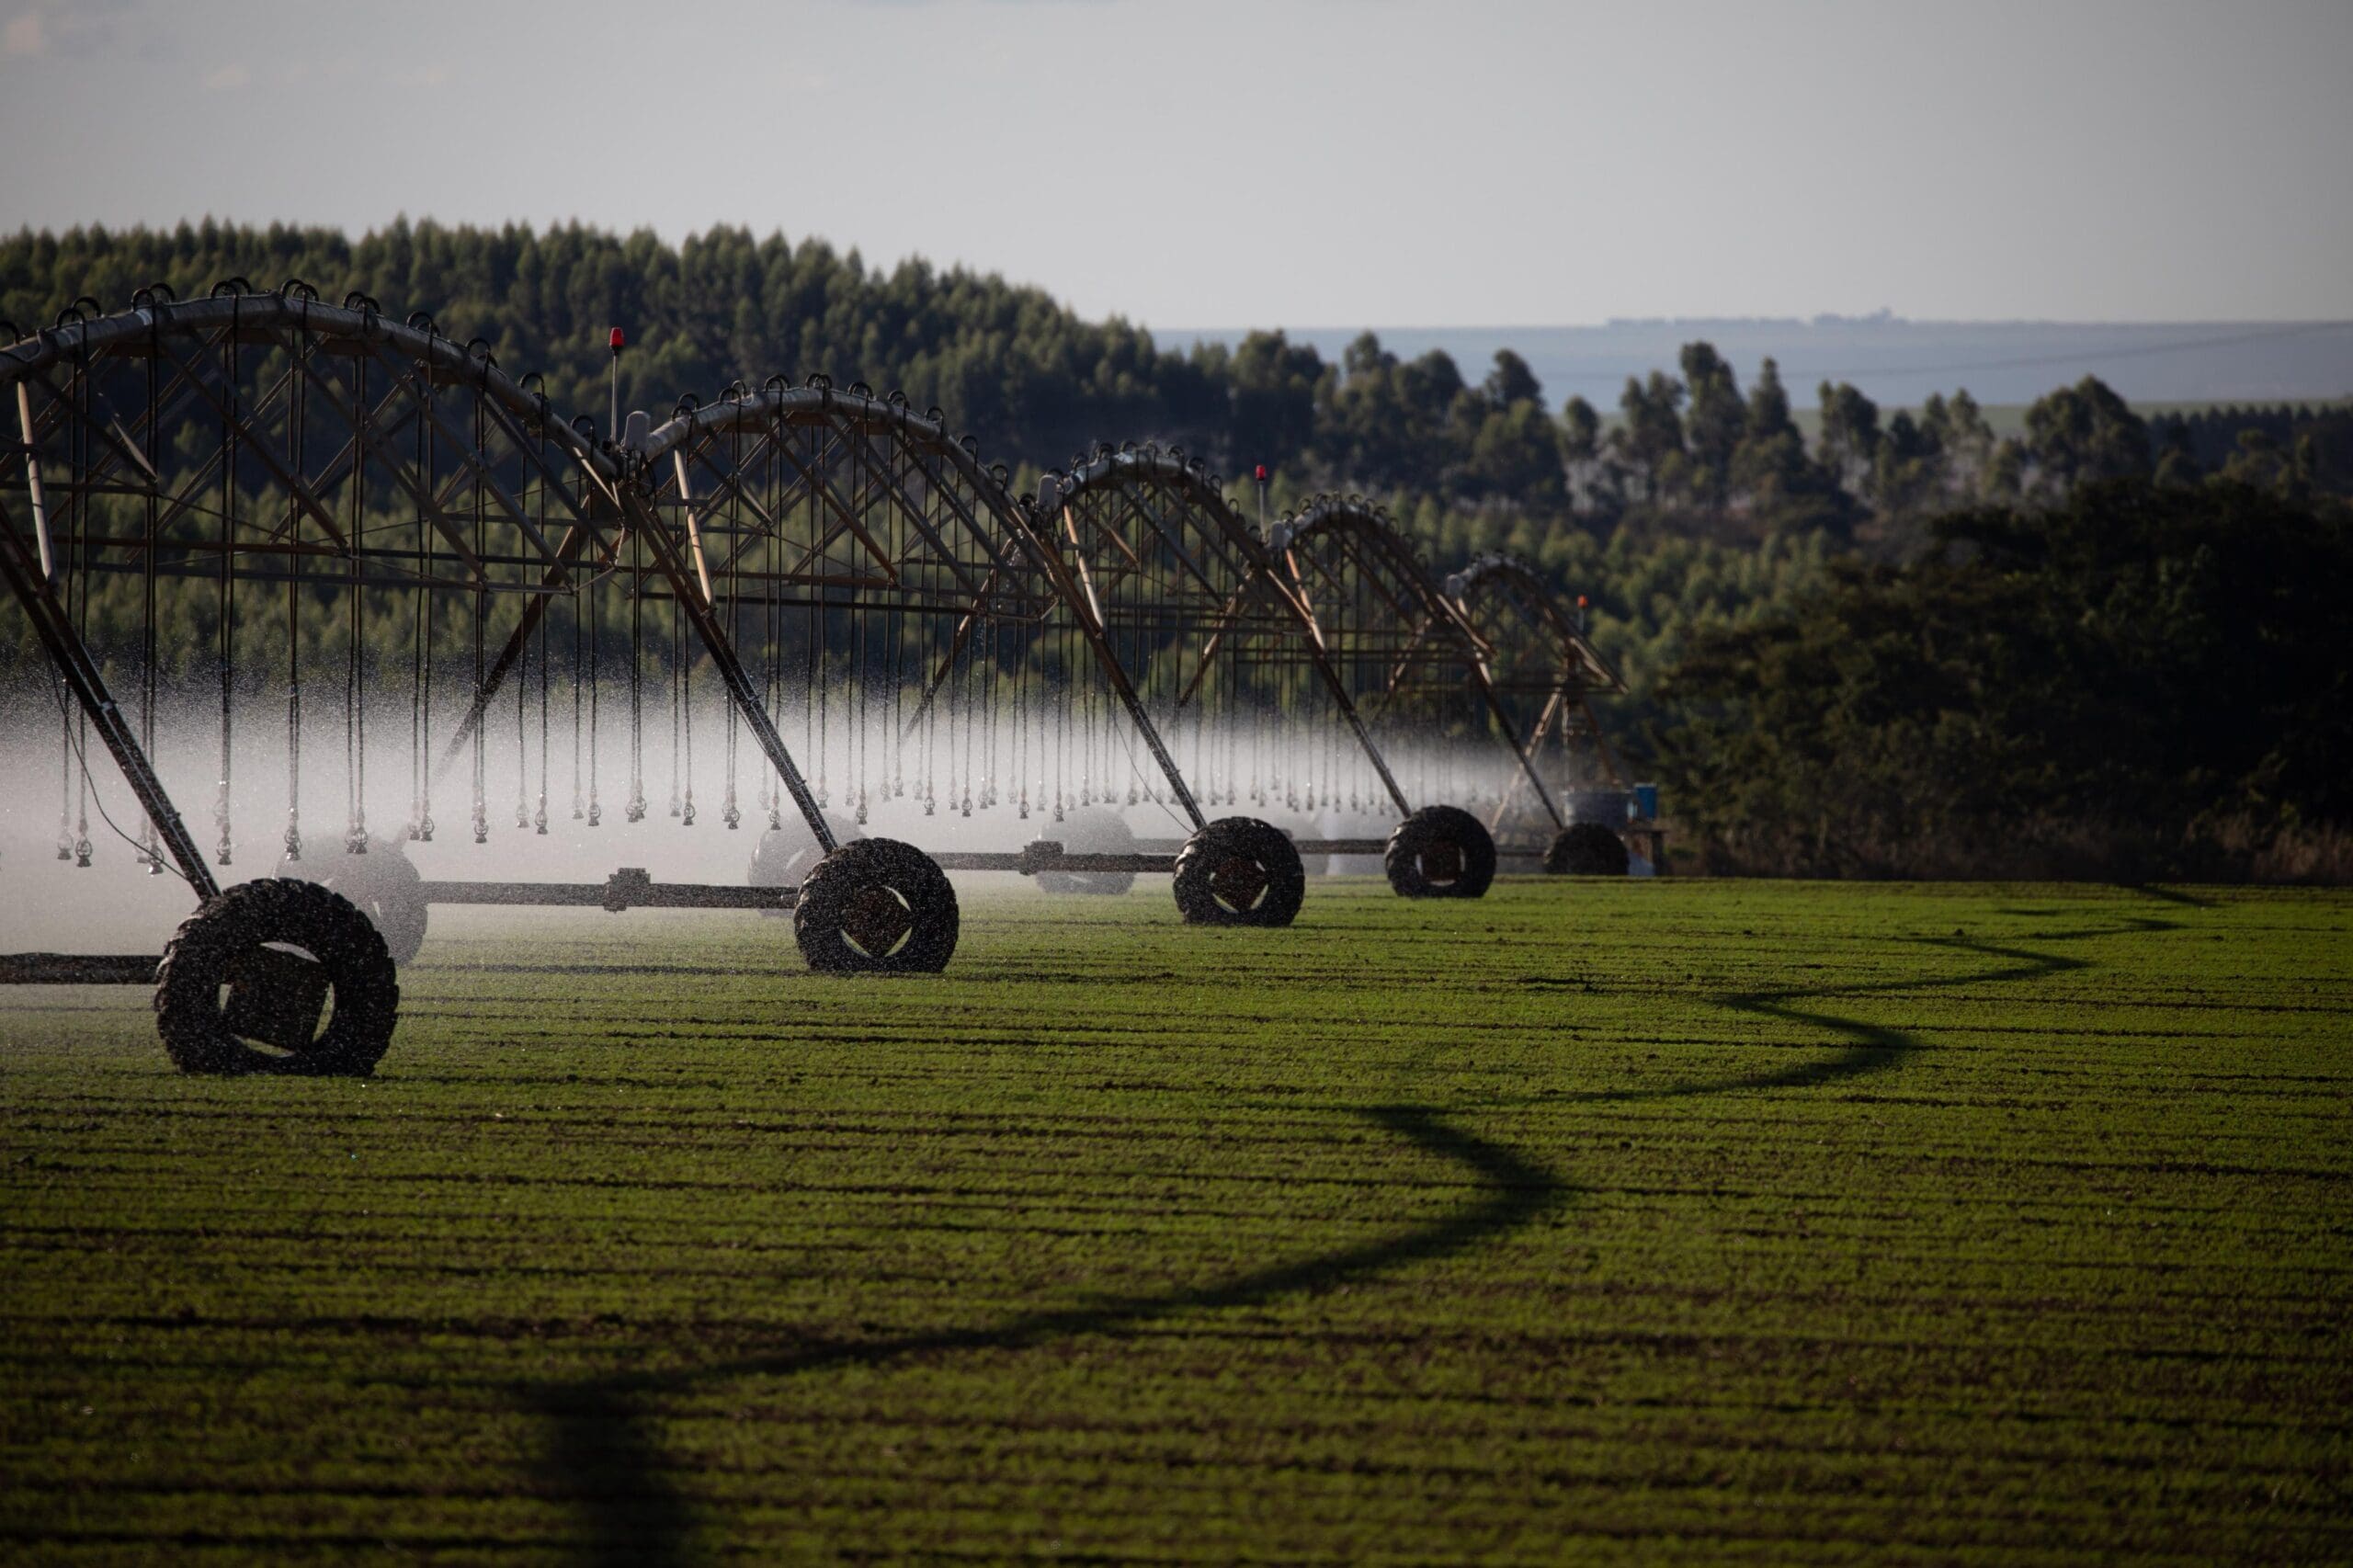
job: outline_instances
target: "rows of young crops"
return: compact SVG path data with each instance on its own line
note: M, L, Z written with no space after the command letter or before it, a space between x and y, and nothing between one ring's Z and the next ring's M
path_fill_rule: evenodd
M2346 1557L2353 1371L2342 1311L2353 1268L2353 901L2337 894L1525 881L1470 906L1410 905L1372 883L1318 889L1298 927L1271 933L1181 927L1159 888L1118 903L975 892L950 973L877 984L807 975L780 924L748 915L552 916L523 927L438 915L382 1073L371 1082L199 1081L172 1074L133 993L21 992L0 1025L0 1541L8 1556L681 1560L708 1552L1368 1559Z

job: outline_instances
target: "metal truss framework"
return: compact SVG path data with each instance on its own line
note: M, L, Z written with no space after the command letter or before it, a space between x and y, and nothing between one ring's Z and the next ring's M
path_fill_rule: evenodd
M483 339L460 346L420 315L394 324L361 295L330 306L301 284L260 293L233 281L194 301L142 290L128 313L94 316L71 308L53 327L0 354L0 390L15 403L18 439L0 449L0 550L12 585L81 707L116 756L170 858L201 899L218 888L152 768L154 648L146 648L136 733L101 681L65 599L73 585L129 576L142 583L151 639L158 580L199 578L221 591L221 688L227 711L234 585L283 584L290 619L307 593L341 592L357 623L365 589L393 589L471 597L479 635L495 598L524 595L543 605L617 562L625 542L636 542L640 574L662 581L682 608L756 744L805 812L816 808L707 601L695 592L687 554L652 516L624 461L554 415L543 393L504 374ZM229 762L224 733L221 812L225 825ZM290 670L290 702L300 706L300 665Z
M1288 553L1289 518L1270 540L1241 516L1214 474L1176 449L1102 449L1068 472L1046 475L1038 496L1039 517L1070 562L1087 612L1104 624L1120 658L1175 721L1213 703L1314 702L1320 691L1402 819L1414 809L1372 733L1351 668L1363 626L1353 622L1345 635L1320 618L1314 597L1326 585L1320 563L1303 573ZM1426 601L1434 614L1416 622L1429 659L1468 658L1450 612L1431 594ZM1386 522L1367 511L1364 528L1405 549Z
M1359 496L1319 496L1274 528L1272 543L1317 646L1368 724L1410 714L1439 723L1457 714L1482 727L1490 722L1518 767L1515 782L1524 781L1558 826L1561 815L1493 680L1494 646L1462 619L1417 551L1381 510Z
M0 352L0 409L13 402L17 439L0 443L0 563L75 703L121 765L152 828L153 845L206 898L219 884L151 766L155 721L153 625L159 581L210 584L222 597L222 864L227 863L229 639L233 588L282 585L287 602L290 702L300 704L296 606L339 596L350 610L355 684L362 597L394 591L470 603L475 650L472 699L440 756L445 769L479 741L485 714L556 608L597 584L680 616L819 846L836 847L822 804L777 729L779 621L790 612L813 638L888 623L888 643L853 642L853 670L885 669L896 722L916 725L952 682L977 668L1020 700L1038 640L1074 634L1196 830L1208 821L1160 726L1321 689L1402 817L1413 809L1373 737L1373 724L1438 693L1467 694L1502 727L1533 793L1560 819L1531 758L1567 705L1614 679L1526 570L1485 562L1442 591L1387 519L1358 499L1322 498L1264 539L1200 462L1176 449L1103 448L1023 498L933 411L824 379L735 387L612 443L556 415L533 377L510 378L483 339L457 344L421 314L395 323L362 295L329 305L299 282L264 292L233 279L197 301L143 289L119 314L80 301L51 327ZM149 626L135 716L119 707L80 631L73 594L106 581L141 585ZM1541 665L1547 681L1533 719L1506 710ZM1561 653L1531 664L1516 639ZM753 644L769 650L765 672L742 655ZM430 676L430 621L417 637Z
M1624 677L1593 645L1579 623L1528 563L1511 555L1483 556L1445 581L1443 593L1477 646L1497 704L1498 716L1528 766L1526 777L1540 792L1546 766L1563 787L1571 783L1583 757L1591 757L1603 783L1622 787L1623 775L1591 707L1591 698L1623 693ZM1518 803L1513 792L1506 791L1490 825L1499 826ZM1560 813L1548 798L1546 807L1556 828L1562 825Z
M1389 518L1360 497L1320 497L1263 535L1229 500L1218 477L1178 449L1149 447L1097 451L1067 472L1045 475L1036 504L1039 519L1068 559L1086 611L1105 626L1121 661L1172 721L1219 694L1222 670L1228 699L1296 696L1299 677L1321 691L1375 774L1400 818L1415 809L1372 733L1379 721L1441 693L1491 716L1536 796L1558 822L1558 812L1490 682L1487 650Z
M1061 627L1073 630L1196 830L1207 822L1137 690L1076 564L1055 548L1029 502L1013 494L1004 465L982 466L970 438L951 437L938 409L916 416L897 393L879 398L860 383L841 392L820 375L800 389L773 379L755 394L739 387L708 407L688 402L631 452L643 466L647 506L675 536L688 540L712 600L737 608L788 604L854 625L880 614L882 663L895 689L904 663L914 679L902 731L919 725L960 671L979 668L993 685L1015 687L1040 641ZM906 639L910 619L924 625L915 645Z
M900 398L832 384L737 386L707 408L688 400L659 428L601 443L584 421L561 422L530 378L509 379L483 340L457 345L422 315L396 324L360 295L330 306L301 284L259 292L237 280L187 302L151 289L118 315L80 301L51 328L0 352L0 398L15 402L19 439L0 445L0 562L78 706L117 757L165 854L203 899L219 885L153 768L156 585L194 579L220 591L223 740L221 863L226 864L231 590L283 584L290 619L316 595L342 595L358 623L364 591L407 591L472 600L477 647L472 698L441 756L440 772L459 760L554 607L597 582L680 614L815 840L830 852L835 837L738 650L746 629L791 610L822 630L831 617L881 617L925 630L892 648L923 657L917 715L983 642L1056 625L1074 629L1197 828L1206 822L1068 568L997 468ZM126 717L82 638L72 602L92 585L129 578L143 585L151 645L142 651L139 713ZM515 608L494 660L483 637ZM302 672L289 668L290 700L299 703Z

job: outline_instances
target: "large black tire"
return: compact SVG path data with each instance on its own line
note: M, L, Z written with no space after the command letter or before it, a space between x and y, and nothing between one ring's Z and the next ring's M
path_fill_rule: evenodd
M377 928L351 902L318 882L268 878L229 887L184 922L164 951L154 1001L159 1033L172 1060L184 1072L193 1074L267 1073L366 1076L390 1046L400 995L395 968ZM323 1030L309 1044L291 1050L265 1050L231 1030L221 994L238 961L267 944L299 949L324 968L333 1010Z
M747 869L747 886L765 888L798 887L826 855L803 818L795 811L783 813L781 826L763 831ZM826 821L838 845L863 840L863 835L855 824L834 820L829 814ZM781 917L790 912L775 908L760 912L765 915Z
M847 843L813 868L801 881L793 914L796 939L812 970L838 973L938 972L946 967L958 941L960 915L954 889L934 861L916 847L892 839L872 838Z
M1215 820L1188 838L1176 858L1174 881L1176 903L1188 924L1227 926L1283 926L1294 921L1304 897L1305 879L1299 855L1287 836L1267 823L1241 816Z
M426 934L429 909L421 892L422 879L397 841L369 836L366 855L351 855L336 849L310 861L280 860L276 876L314 881L344 896L374 924L394 964L404 967L415 960Z
M1057 834L1067 854L1133 854L1136 838L1125 820L1117 812L1107 809L1083 808L1067 813L1064 824L1049 826L1042 836ZM1034 878L1039 887L1049 893L1109 896L1124 895L1132 888L1135 879L1133 872L1105 872L1040 871Z
M1496 870L1496 850L1491 834L1476 817L1459 808L1443 804L1424 807L1409 815L1391 832L1384 854L1384 868L1391 885L1399 895L1409 898L1480 898L1488 891Z
M1555 875L1627 876L1630 865L1629 848L1621 836L1598 823L1575 823L1562 831L1550 845L1544 862L1546 871Z

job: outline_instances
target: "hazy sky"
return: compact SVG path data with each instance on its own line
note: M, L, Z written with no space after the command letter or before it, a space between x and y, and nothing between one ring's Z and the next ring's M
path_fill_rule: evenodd
M1574 324L1617 316L1859 313L1886 306L1910 317L2143 320L2353 318L2353 1L2232 5L2150 0L1839 4L1281 3L1278 0L905 0L295 3L291 0L0 0L0 226L159 223L206 215L374 227L400 213L476 222L571 220L676 237L718 223L824 237L883 264L913 253L1039 283L1092 314L1118 312L1154 326Z

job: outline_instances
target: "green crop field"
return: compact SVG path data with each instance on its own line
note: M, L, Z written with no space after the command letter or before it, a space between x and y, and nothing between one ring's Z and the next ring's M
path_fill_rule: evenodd
M878 983L804 973L782 925L745 915L437 915L392 1051L374 1081L201 1081L171 1073L137 992L63 988L0 997L0 1556L14 1561L529 1560L628 1563L803 1557L1386 1561L2347 1561L2353 1551L2353 898L2338 892L1507 881L1480 904L1406 904L1373 883L1316 884L1299 926L1273 934L1181 927L1160 884L1120 902L974 893L949 976Z

